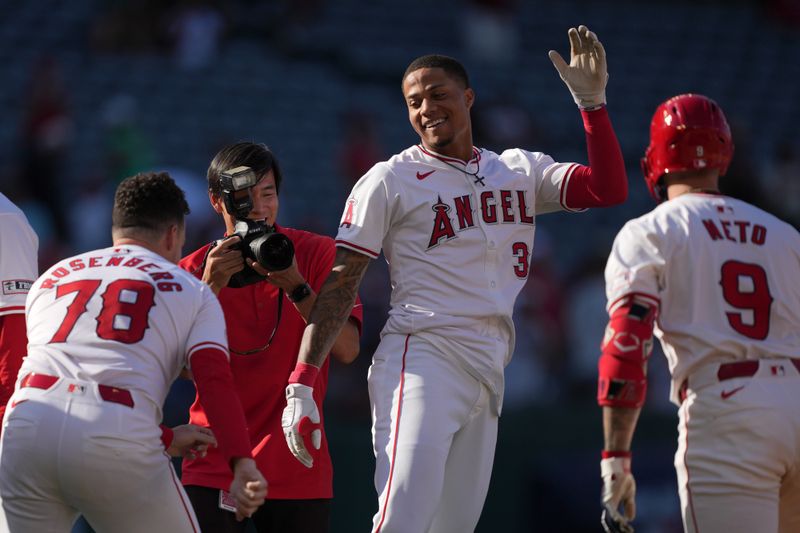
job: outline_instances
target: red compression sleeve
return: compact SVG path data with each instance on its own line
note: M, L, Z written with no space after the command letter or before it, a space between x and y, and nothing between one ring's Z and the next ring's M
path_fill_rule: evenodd
M251 457L251 447L244 412L235 389L229 363L224 353L219 349L207 348L194 352L191 356L190 363L200 402L205 410L221 451L228 461L238 457Z
M606 207L624 202L627 197L628 187L625 166L620 147L605 106L591 111L581 110L586 137L588 156L590 166L578 165L572 172L566 193L566 205L572 208Z
M160 426L161 432L161 440L164 446L165 450L169 448L174 437L174 433L173 430L165 425L161 424Z
M17 375L27 348L27 342L25 320L25 315L21 313L14 313L0 316L0 421L3 416L9 399L13 393Z

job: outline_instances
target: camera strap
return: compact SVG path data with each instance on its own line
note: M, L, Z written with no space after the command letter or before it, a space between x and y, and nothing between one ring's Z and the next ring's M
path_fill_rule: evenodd
M277 331L281 319L284 295L285 294L283 289L279 289L277 301L276 321L273 329L265 345L262 347L250 350L242 351L235 350L230 344L230 338L229 341L229 351L238 355L251 355L266 350L271 344ZM204 271L208 256L213 248L218 244L218 241L212 241L205 252L203 259L198 268L192 271L192 274L196 274L197 272Z
M218 242L217 240L213 240L208 246L205 252L202 260L198 267L192 270L191 274L196 276L198 272L204 272L208 257L211 251L217 246Z
M275 325L265 345L259 348L245 351L240 351L236 350L229 344L229 348L230 352L240 355L251 355L260 352L265 351L271 344L277 331L281 319L284 294L284 290L280 288L277 300L277 316Z

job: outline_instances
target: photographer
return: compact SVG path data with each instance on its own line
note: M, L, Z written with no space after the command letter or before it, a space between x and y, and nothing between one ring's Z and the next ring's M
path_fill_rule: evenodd
M269 483L268 500L251 518L258 532L323 532L328 530L332 489L332 468L322 421L310 430L309 439L314 455L313 467L307 468L294 459L285 442L281 425L285 385L295 367L302 334L317 293L332 267L335 253L334 242L328 237L276 225L282 177L277 160L264 144L241 142L223 148L213 159L207 173L211 205L224 219L227 238L206 245L183 259L179 264L209 285L219 298L226 321L233 377L248 423L253 456ZM230 471L218 449L210 448L206 457L184 461L182 479L203 531L244 532L247 523L237 522L228 502L226 488L230 486ZM350 363L358 356L362 306L357 302L345 327L330 352L339 362ZM321 414L327 382L327 365L321 371L314 387L314 400ZM196 399L190 410L190 422L200 425L209 426L202 404Z

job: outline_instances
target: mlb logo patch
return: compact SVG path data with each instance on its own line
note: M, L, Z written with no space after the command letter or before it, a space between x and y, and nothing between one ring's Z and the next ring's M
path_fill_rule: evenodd
M82 385L74 383L70 383L68 386L67 390L69 393L78 394L83 394L87 388L83 385Z
M24 280L17 279L13 280L2 280L2 293L5 295L24 294L28 293L32 285L33 281L31 280Z
M786 375L786 371L783 365L771 365L770 369L771 371L771 375L776 376L784 376Z

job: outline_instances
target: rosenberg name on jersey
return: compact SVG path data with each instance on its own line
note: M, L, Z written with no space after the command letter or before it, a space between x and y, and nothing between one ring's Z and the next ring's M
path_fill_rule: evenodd
M122 267L135 268L148 274L156 283L157 289L162 292L179 292L184 289L180 283L172 281L162 281L175 279L171 273L161 270L161 266L141 258L122 255L115 255L107 258L96 256L89 257L85 260L78 258L72 260L65 266L59 266L47 274L47 278L42 281L41 288L48 289L55 287L61 279L73 272L87 268L110 267Z

